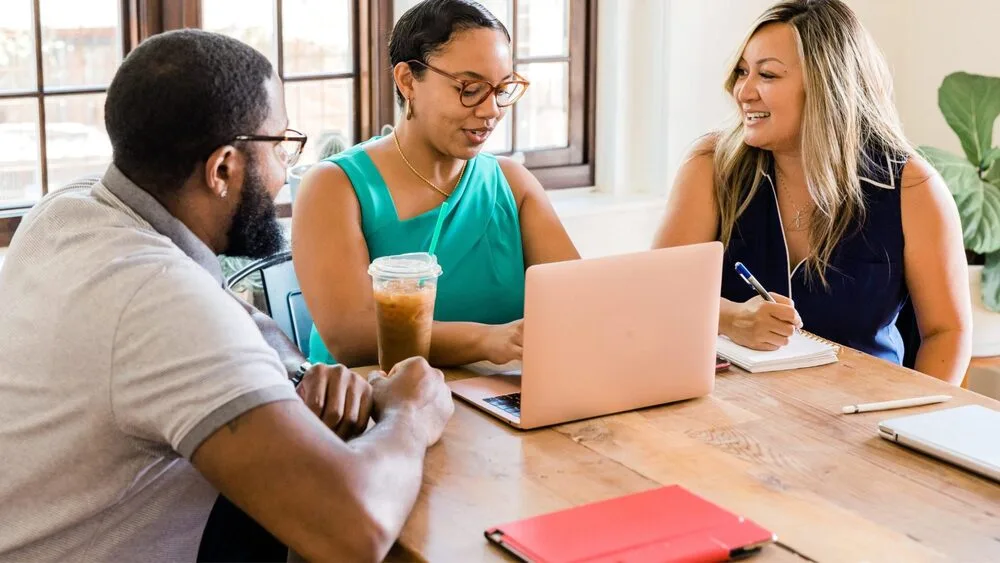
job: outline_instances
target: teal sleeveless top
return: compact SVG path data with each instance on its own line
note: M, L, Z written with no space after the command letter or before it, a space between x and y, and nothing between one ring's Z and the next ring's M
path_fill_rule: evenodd
M462 177L449 198L436 253L443 271L438 283L434 319L438 321L461 321L491 324L502 324L523 318L525 271L518 208L510 187L496 158L489 154L479 154L468 162ZM400 220L386 183L364 149L373 139L326 159L342 168L351 182L360 205L363 233L371 259L391 255L428 250L441 205L410 219ZM309 360L313 362L336 363L313 325L310 336Z

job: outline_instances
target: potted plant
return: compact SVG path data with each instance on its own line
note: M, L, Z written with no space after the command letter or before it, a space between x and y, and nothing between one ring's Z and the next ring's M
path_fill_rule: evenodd
M342 152L348 148L348 143L342 134L338 131L326 131L319 136L318 143L319 148L316 153L317 158L321 160L338 153ZM297 194L299 184L302 178L311 166L311 164L300 164L289 169L288 174L288 182L290 189L290 196L293 203Z
M234 293L248 303L256 307L260 308L263 301L263 287L261 278L261 274L258 272L248 276L238 283L232 288ZM253 262L253 260L243 257L220 255L219 260L224 279L228 278L246 266Z
M1000 148L993 146L993 126L1000 112L1000 78L957 72L947 76L938 91L939 106L947 122L960 140L964 155L960 156L934 147L920 146L920 152L942 176L956 202L962 222L964 242L969 258L969 275L973 306L973 356L1000 356Z

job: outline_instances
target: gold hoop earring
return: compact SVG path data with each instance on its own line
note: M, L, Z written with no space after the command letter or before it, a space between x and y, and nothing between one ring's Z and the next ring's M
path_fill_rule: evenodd
M405 106L404 111L405 119L410 120L413 116L413 112L411 102L409 98L406 98Z

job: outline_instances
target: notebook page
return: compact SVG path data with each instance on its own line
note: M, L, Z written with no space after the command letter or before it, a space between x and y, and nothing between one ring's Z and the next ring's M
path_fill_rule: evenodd
M757 364L777 364L793 363L798 360L831 354L836 350L828 344L807 337L800 333L796 332L789 338L789 344L777 350L771 351L763 351L755 350L736 344L724 336L719 336L717 340L717 352L730 360L735 359L742 363Z

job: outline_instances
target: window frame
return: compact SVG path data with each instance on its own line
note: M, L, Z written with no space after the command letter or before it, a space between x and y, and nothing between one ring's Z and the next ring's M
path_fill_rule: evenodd
M569 142L567 147L523 152L525 166L535 175L546 189L556 189L592 186L594 181L597 13L597 0L569 0L570 17ZM354 0L352 23L354 55L352 74L354 82L354 129L357 139L363 140L377 134L384 124L394 124L396 111L392 75L388 57L388 39L394 23L394 0ZM145 38L165 31L188 27L201 28L201 0L119 0L123 58ZM65 95L107 92L107 87L76 87L45 91L42 72L40 0L32 0L37 81L34 89L0 94L0 98L36 98L39 105L39 151L43 197L48 191L48 167L45 126L45 98ZM30 211L34 204L0 210L0 247L8 246L22 216ZM277 43L281 62L281 8L283 0L273 0L276 10ZM279 217L291 217L291 204L278 204ZM517 0L512 0L514 4L513 21L516 27ZM528 61L545 61L543 57Z
M569 52L567 57L515 57L515 64L535 62L569 62L569 122L568 147L523 151L524 164L539 180L544 188L551 190L594 186L594 160L596 99L597 0L569 0L570 22ZM377 84L376 123L392 125L395 121L395 103L392 70L389 63L387 44L393 24L394 0L369 0L377 5L381 18L373 23L375 27L372 36L378 39L372 59L379 64L378 78L372 82ZM518 0L510 0L513 4L511 38L516 46L517 37ZM512 141L516 140L516 127L512 125Z
M34 99L37 105L38 125L37 151L40 166L39 173L41 196L49 194L48 178L49 166L45 103L47 99L76 95L106 93L108 86L76 86L52 88L46 90L44 80L44 68L42 48L41 0L32 0L32 18L33 52L35 59L36 80L33 88L0 93L0 99L7 100L15 99L20 100ZM122 41L120 54L124 58L137 43L142 29L150 29L151 25L155 26L158 22L150 19L142 20L147 14L148 7L144 4L159 3L159 0L119 0L119 23ZM21 219L35 204L12 206L0 210L0 247L8 246Z
M353 80L353 128L356 139L347 139L349 144L371 137L375 129L373 116L374 92L370 84L372 47L373 18L379 17L379 0L353 0L351 25L353 58L350 72L325 72L317 74L285 76L284 59L283 0L272 0L275 18L276 71L284 84L316 82L349 78ZM201 28L202 0L131 0L137 2L166 2L163 12L164 24L161 31L187 27ZM291 205L288 201L277 204L277 213L280 218L291 218Z
M515 55L515 65L540 62L569 60L569 123L568 146L561 148L524 151L525 166L535 174L546 189L556 189L593 186L594 181L592 148L594 143L593 126L595 115L593 108L595 87L596 5L596 0L569 0L570 22L569 51L567 57L538 57L520 58ZM518 0L513 0L513 20L512 38L516 45L518 34ZM516 126L511 129L516 143Z

